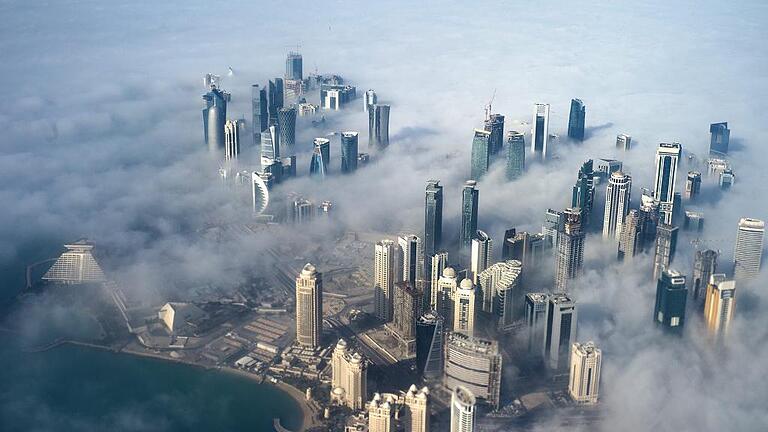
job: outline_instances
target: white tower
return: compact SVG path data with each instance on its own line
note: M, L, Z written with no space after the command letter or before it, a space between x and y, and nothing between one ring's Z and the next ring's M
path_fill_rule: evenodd
M400 250L393 240L385 239L376 243L375 248L374 279L374 297L375 315L380 319L387 322L392 319L392 309L394 289L395 282L399 280L399 269L398 267Z
M761 220L749 218L743 218L739 221L734 256L734 275L735 279L750 279L755 277L760 271L765 223Z
M618 171L611 174L606 191L606 198L604 214L603 231L603 238L615 240L617 243L620 239L626 217L629 211L631 187L631 176Z
M451 399L451 421L450 432L474 432L474 426L476 415L476 399L470 390L462 386L456 386L453 391Z
M455 293L454 298L454 313L453 326L454 332L459 332L473 337L475 318L475 287L471 280L467 279L463 279Z
M656 169L654 185L654 197L659 203L660 220L667 224L672 224L673 205L675 186L677 175L679 160L682 150L680 143L660 143L657 150L656 157Z
M312 348L317 348L320 346L322 337L322 275L312 264L307 263L302 270L296 280L296 338L299 345Z
M584 344L578 343L574 343L571 348L570 374L569 385L569 393L572 399L578 403L591 404L595 404L598 400L601 363L601 350L596 347L594 343L590 341Z

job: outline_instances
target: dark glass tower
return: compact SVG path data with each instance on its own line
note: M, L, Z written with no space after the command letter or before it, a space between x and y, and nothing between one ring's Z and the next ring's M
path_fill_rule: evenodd
M585 136L585 106L580 99L572 99L571 103L568 128L568 137L577 141L583 141Z
M282 156L292 156L296 154L295 149L295 141L296 121L297 111L295 107L291 107L289 108L282 108L278 110L278 124L281 144Z
M268 116L270 125L278 123L278 112L284 105L284 93L283 78L275 78L275 80L268 83Z
M460 249L466 249L470 247L472 238L477 231L478 219L478 207L479 191L477 188L477 182L473 180L466 181L462 191L462 217L461 222L460 245Z
M513 180L522 176L525 169L525 139L523 133L516 131L511 131L507 133L506 148L506 169L505 171L507 180Z
M470 177L473 179L478 180L486 174L489 168L490 162L490 141L491 133L485 130L475 129L472 144Z
M330 159L330 140L323 138L315 138L314 143L314 148L310 164L310 176L322 178L325 178L328 173L328 163Z
M656 297L654 311L654 322L664 330L671 333L678 334L682 333L685 317L685 312L687 293L685 276L678 272L670 269L663 272L657 283Z
M202 96L204 103L202 113L205 143L207 144L209 151L216 152L225 149L225 128L227 109L227 103L230 99L230 95L211 85L210 91Z
M369 118L369 148L374 147L381 151L389 145L389 127L390 105L385 105L375 104L368 110Z
M425 222L424 245L425 257L431 257L441 247L442 233L443 190L443 186L439 184L439 180L428 180L426 185L425 204Z
M351 173L357 170L358 156L358 133L351 131L341 133L341 173Z
M485 130L491 133L489 139L489 149L491 155L497 154L503 147L504 133L504 116L500 114L492 114L484 121L484 130Z
M303 62L302 55L296 52L289 52L287 56L286 62L286 66L285 79L290 80L303 80Z
M416 366L418 375L428 380L442 378L443 372L443 358L444 354L443 341L443 318L433 310L421 316L416 323Z
M252 129L254 145L259 145L261 132L267 129L268 125L268 104L267 91L263 88L259 88L259 85L253 83L252 88Z
M728 153L730 131L727 122L722 122L720 123L715 123L710 125L711 142L710 143L710 154L719 155L723 155Z
M594 197L594 182L593 159L585 161L579 171L577 180L572 190L572 200L571 207L577 207L581 209L581 224L583 230L587 230L590 224Z

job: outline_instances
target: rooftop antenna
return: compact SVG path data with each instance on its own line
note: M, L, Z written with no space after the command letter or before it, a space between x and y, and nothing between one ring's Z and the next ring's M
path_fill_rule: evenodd
M491 99L490 99L485 108L485 119L486 121L490 120L491 113L492 109L492 104L495 99L496 91L496 89L494 89Z

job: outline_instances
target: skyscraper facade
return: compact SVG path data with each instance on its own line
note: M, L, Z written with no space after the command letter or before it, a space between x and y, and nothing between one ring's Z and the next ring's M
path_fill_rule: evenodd
M430 259L431 265L429 266L430 274L429 294L428 298L430 299L430 308L434 310L437 308L437 295L439 292L439 281L442 276L444 271L448 266L448 256L447 252L434 253Z
M357 170L358 162L358 132L353 131L341 132L341 173L351 173Z
M368 111L369 117L369 148L375 147L376 149L381 150L385 149L389 144L389 132L390 110L390 105L376 104L371 106Z
M471 242L471 250L470 267L472 282L476 284L478 275L490 265L492 261L493 243L491 238L483 231L477 230Z
M379 393L375 393L373 399L368 405L367 409L368 415L368 432L395 432L396 428L395 415L396 411L394 395L387 395L385 399Z
M504 132L504 116L500 114L492 114L484 121L484 130L490 132L489 141L489 151L492 156L497 153L503 148Z
M377 104L377 96L374 90L370 89L364 93L363 104L365 112L368 113L372 106Z
M684 192L684 197L688 200L693 200L700 194L701 182L701 173L697 171L688 171Z
M282 156L291 156L296 154L295 143L296 121L297 111L295 107L291 107L287 108L282 108L278 110L278 124L282 154Z
M346 340L340 339L333 350L331 358L331 373L332 377L331 396L338 403L346 406L353 410L360 410L364 408L365 401L367 400L367 361L360 353L350 349Z
M430 311L421 316L416 324L416 359L417 373L427 380L434 380L442 377L443 371L444 350L443 337L443 318L435 311Z
M710 143L710 154L717 155L724 155L728 153L730 132L727 122L722 122L720 123L715 123L710 125L711 142Z
M279 160L280 156L280 137L277 126L271 125L266 130L261 133L261 166L269 165L273 161Z
M402 281L409 282L414 288L419 283L424 280L424 271L425 267L423 245L421 238L415 235L404 235L398 237L398 244L401 250L402 263L402 267L400 275Z
M253 142L255 146L260 144L261 133L268 127L268 101L267 90L263 88L259 88L259 85L253 83L252 88L252 124Z
M686 297L687 297L686 282L685 276L674 270L668 269L663 271L657 283L656 297L654 311L654 322L666 332L677 334L681 334L685 319Z
M725 274L713 274L707 287L706 297L704 309L704 317L710 337L719 342L723 341L728 331L733 315L735 304L735 281L727 279Z
M424 243L425 255L432 256L441 248L442 242L442 222L443 200L443 189L438 180L428 180L426 185L425 206L425 222Z
M543 263L544 255L544 250L549 247L546 243L544 234L536 233L521 232L515 234L510 238L505 238L505 242L502 248L502 260L519 260L526 268L534 270Z
M577 320L577 309L576 304L568 295L561 293L548 296L548 301L546 315L546 326L544 330L543 351L542 351L545 364L549 369L556 370L567 367L569 351L575 340Z
M434 302L434 310L443 317L445 329L453 329L454 307L454 303L455 293L458 288L458 279L455 270L451 267L446 267L438 281L437 289L433 291L432 295Z
M417 389L416 385L412 385L402 398L404 409L404 413L402 421L404 432L429 432L429 420L430 416L429 397L429 390L426 386L421 389Z
M416 322L421 315L422 309L422 293L411 284L407 282L398 282L394 284L393 295L393 314L392 322L394 330L401 341L405 345L408 352L415 352L416 336Z
M289 52L286 59L286 66L285 79L290 80L303 80L303 62L302 55L297 52Z
M663 272L668 269L670 265L673 261L676 250L678 233L678 227L662 223L657 226L656 237L653 275L654 279L658 279Z
M708 249L703 251L696 250L694 260L691 287L692 300L691 304L700 310L703 306L705 301L707 288L711 276L717 272L717 265L718 251Z
M205 142L210 152L215 152L219 151L225 147L225 126L227 111L227 104L230 100L230 94L218 89L215 85L211 85L210 91L202 96L204 104L202 112Z
M500 401L501 373L502 369L502 357L499 351L498 342L469 336L462 333L448 333L446 337L446 348L445 371L443 384L449 391L459 386L464 386L472 392L476 397L484 399L491 406L498 408Z
M585 404L596 404L598 401L601 366L601 350L591 341L584 344L578 343L574 343L571 348L569 386L568 388L570 396L575 402Z
M534 112L533 127L532 126L531 152L534 158L541 161L546 160L547 156L549 135L549 116L550 106L547 104L536 104Z
M461 385L457 385L452 391L451 402L451 415L450 432L475 432L476 408L476 398L470 389Z
M330 159L330 140L323 138L314 138L314 148L310 164L310 176L315 176L321 178L325 178L328 174L328 166Z
M467 279L463 279L460 283L454 295L454 308L453 331L465 334L469 336L474 336L475 316L475 287L471 280Z
M237 161L240 152L241 134L245 127L245 122L242 120L228 120L225 125L224 135L225 135L224 157L225 161Z
M547 314L549 306L549 296L545 293L528 293L525 297L525 320L529 355L540 355L543 353L545 334L548 327L547 320Z
M656 169L654 185L654 197L659 203L660 220L667 224L671 224L672 220L675 186L679 161L683 147L678 143L660 143L657 150L656 157Z
M547 209L542 227L542 233L548 246L552 248L557 248L559 235L564 229L565 220L565 216L563 212L552 209Z
M619 134L617 137L616 144L616 148L621 150L628 151L631 149L631 136L630 136L626 134Z
M376 317L381 320L388 322L392 320L393 308L393 304L394 286L399 277L399 271L398 267L400 249L393 240L385 239L375 243L374 272L374 311Z
M255 171L251 173L252 199L252 208L253 214L258 215L262 214L266 209L269 203L269 189L264 175Z
M520 317L523 309L524 295L521 282L523 265L519 260L511 260L495 263L480 273L478 277L478 286L481 297L482 311L492 313L497 320L498 330L505 331L511 330L516 319Z
M560 233L555 258L555 290L563 293L567 291L569 282L580 274L582 270L584 250L584 243L585 235L581 227L581 212L579 208L569 208L564 211L565 219L564 230Z
M617 257L619 261L630 260L636 255L642 252L644 245L642 241L643 214L637 210L631 209L628 213L622 226L619 241Z
M620 241L623 228L629 210L630 202L631 186L632 180L630 176L619 171L612 173L606 191L606 198L603 225L603 238L617 241Z
M505 172L507 180L514 180L521 177L525 170L525 140L523 132L511 131L507 133L506 146L506 168Z
M736 280L753 279L759 272L761 267L761 263L765 225L764 221L758 219L748 218L742 218L739 222L734 254L734 276Z
M471 246L472 239L477 231L478 217L478 207L479 193L476 180L467 180L462 190L462 205L460 243L460 248L465 249Z
M471 159L470 176L472 179L479 180L488 172L490 164L490 157L491 153L490 146L490 142L491 132L475 128L473 137L471 155Z
M572 99L570 109L568 128L568 137L573 140L579 141L583 141L585 136L585 113L586 109L584 103L579 99Z
M729 190L733 185L735 181L735 176L734 172L730 169L726 169L720 173L719 178L719 185L721 190Z
M319 347L322 341L322 322L323 317L322 304L322 273L318 272L314 266L308 263L304 267L296 280L296 340L299 345L315 349Z
M572 189L572 197L571 208L580 208L581 214L581 226L584 231L589 227L593 208L595 187L594 180L593 160L589 159L584 162L580 168L578 173L577 180Z
M268 83L268 125L274 125L278 123L278 112L284 105L284 87L282 78L275 78L273 82L271 79Z

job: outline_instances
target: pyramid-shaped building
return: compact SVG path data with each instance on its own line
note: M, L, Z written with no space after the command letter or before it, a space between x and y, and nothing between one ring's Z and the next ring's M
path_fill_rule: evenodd
M60 256L49 270L43 275L42 279L51 282L69 284L100 283L105 281L104 273L95 259L91 252L94 246L85 240L81 240L73 244L68 244L64 245L67 250Z

